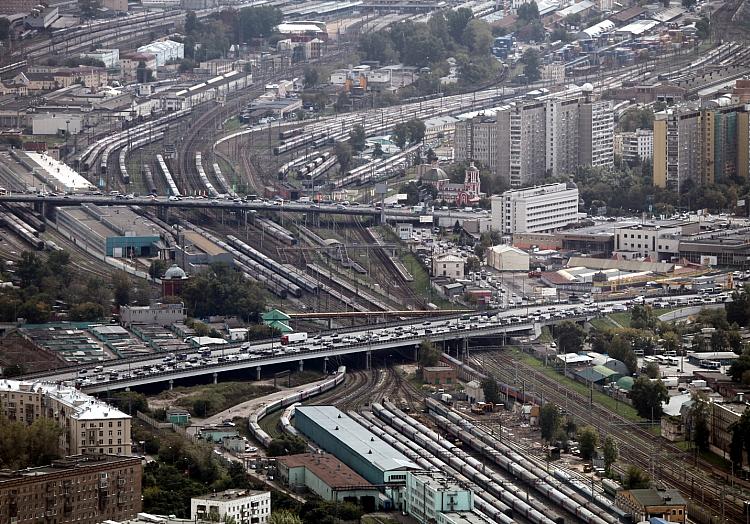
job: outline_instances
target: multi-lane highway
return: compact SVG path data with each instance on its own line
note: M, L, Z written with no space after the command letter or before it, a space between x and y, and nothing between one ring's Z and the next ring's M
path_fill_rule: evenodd
M58 370L27 375L24 379L78 383L85 392L97 392L245 369L255 370L253 379L259 376L261 367L299 361L301 367L304 360L340 356L386 349L415 348L425 339L436 342L536 332L541 326L554 323L564 319L586 320L599 315L605 304L562 304L547 306L532 306L468 315L413 320L372 327L363 327L313 334L306 340L294 344L282 345L277 340L268 340L255 343L234 344L191 350L175 355L162 354L104 362L94 369L91 364L74 366ZM606 306L628 303L623 300L606 302ZM648 299L649 303L663 303L662 297ZM680 298L686 305L691 296L684 296Z

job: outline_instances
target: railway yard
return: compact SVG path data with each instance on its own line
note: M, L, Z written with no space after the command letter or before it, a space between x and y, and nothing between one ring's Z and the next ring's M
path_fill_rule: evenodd
M198 66L131 96L132 109L121 107L74 137L75 147L68 147L71 136L58 130L68 154L57 160L30 149L3 147L0 151L0 258L13 275L31 250L43 260L64 250L76 284L105 287L123 275L139 291L140 308L163 298L182 276L167 277L173 261L186 280L211 271L211 263L229 264L232 274L254 284L268 311L286 316L274 337L222 339L220 348L212 336L236 319L206 319L199 338L194 323L137 328L129 324L115 345L100 328L115 330L121 308L110 326L84 322L69 329L93 352L54 356L54 340L67 324L22 328L10 354L2 357L22 362L25 344L43 340L29 353L29 367L22 370L24 380L48 380L78 387L82 392L109 397L110 389L171 388L176 381L193 384L212 376L261 380L262 373L322 368L322 381L289 389L283 399L279 390L248 417L248 430L261 449L286 433L306 438L309 450L324 450L295 425L295 409L312 406L336 406L344 424L352 423L404 455L416 469L441 473L474 493L474 509L484 522L530 524L630 524L636 522L606 492L603 472L586 470L584 460L566 451L554 458L531 420L531 410L551 402L577 424L594 426L601 440L613 437L620 454L613 473L625 474L630 465L650 475L653 488L685 497L687 514L679 523L743 523L750 517L750 483L662 437L655 423L634 420L561 381L545 364L520 350L563 321L590 329L614 305L629 311L635 303L623 295L605 296L599 303L525 301L528 267L515 276L525 280L508 286L503 308L468 311L478 304L435 297L430 264L439 240L463 236L450 234L455 224L490 218L479 209L401 207L398 192L401 185L417 179L413 162L454 141L452 133L427 129L427 137L385 157L355 153L344 170L339 148L361 130L369 141L389 136L399 125L473 115L529 100L550 105L561 97L642 86L656 77L683 86L684 97L704 97L704 92L750 73L746 43L716 41L607 69L591 67L587 60L572 58L561 65L564 84L548 80L518 82L519 64L502 63L496 77L471 89L407 99L386 107L314 110L302 103L304 88L298 87L312 67L327 73L350 60L359 37L404 21L418 22L427 16L421 7L366 12L360 0L349 2L274 0L286 24L327 24L327 40L316 57L294 62L266 50L262 36L256 62L207 74ZM155 35L178 35L185 27L187 12L181 9L151 10L32 35L0 63L0 75L6 79L52 55L61 60L103 47L134 49ZM478 413L468 383L498 382L502 401ZM703 303L721 309L730 292L717 292L706 300L681 289L675 312ZM418 224L430 240L431 253L419 253L398 228ZM439 367L454 374L449 382L428 382L425 368ZM465 2L477 17L496 12L490 2ZM613 102L615 119L641 105L631 100ZM437 363L423 366L422 340L438 351ZM77 87L33 104L63 105ZM258 107L273 98L276 117L258 118ZM209 20L222 8L200 9L194 12L199 21ZM638 304L665 308L652 297ZM473 242L481 240L482 230L465 235ZM169 271L150 275L150 268L164 266ZM12 201L12 195L27 195L27 201Z

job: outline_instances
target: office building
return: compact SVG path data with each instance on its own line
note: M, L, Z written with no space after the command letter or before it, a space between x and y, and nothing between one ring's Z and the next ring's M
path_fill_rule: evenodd
M300 406L295 410L294 425L299 431L327 452L331 453L371 483L375 485L393 484L405 485L407 471L420 469L418 465L351 418L333 406Z
M615 228L615 244L614 249L615 253L625 259L648 258L653 262L669 260L673 257L677 257L679 253L681 236L685 234L692 234L700 232L699 222L661 221L626 225Z
M54 461L51 465L15 471L0 470L0 522L17 524L56 523L97 524L102 522L123 520L135 517L141 509L141 492L142 460L138 457L85 454L72 456Z
M31 10L39 4L39 0L3 0L0 4L0 15L11 15L31 12Z
M440 472L412 471L407 474L406 481L406 499L405 511L419 522L435 522L439 513L446 512L473 511L474 495L470 489L449 478Z
M49 383L2 380L0 384L0 410L10 420L30 424L41 417L53 420L64 432L60 439L60 455L96 454L131 455L131 417L106 403L80 392L76 388Z
M568 188L565 183L555 183L523 189L513 189L491 198L492 212L492 227L504 235L511 235L517 233L528 233L553 231L578 221L578 204L579 196L577 188Z
M288 486L296 491L300 488L304 488L330 502L339 501L349 501L359 503L368 513L377 509L381 495L377 488L331 454L309 453L304 453L277 458L277 469L281 480Z
M213 493L191 498L191 511L190 516L193 521L202 520L208 520L216 522L225 522L232 521L238 524L267 524L271 513L271 499L269 491L231 489L220 492Z

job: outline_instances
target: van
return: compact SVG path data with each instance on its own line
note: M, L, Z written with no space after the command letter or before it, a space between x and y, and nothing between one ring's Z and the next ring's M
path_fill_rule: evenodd
M634 350L634 353L636 357L644 357L644 350Z

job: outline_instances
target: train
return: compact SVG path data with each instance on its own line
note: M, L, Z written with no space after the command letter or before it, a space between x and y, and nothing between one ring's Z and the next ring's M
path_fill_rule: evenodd
M285 228L266 218L259 217L254 220L264 233L264 234L268 234L277 240L287 245L292 246L297 244L297 240L291 232Z
M223 192L233 198L235 198L238 196L228 183L222 172L218 162L213 162L212 166L217 181L221 188Z
M587 498L538 466L510 447L467 420L460 414L432 398L427 398L425 403L438 427L457 437L475 451L494 462L510 474L533 486L535 490L564 508L587 524L631 524L628 514L617 508L612 507L611 500L608 505L596 507L591 504L591 496Z
M0 212L0 222L4 223L6 226L23 240L35 248L40 251L45 249L45 242L41 239L38 238L38 232L36 232L27 224L20 220L10 212L6 211L7 212Z
M335 163L335 159L330 152L324 152L303 166L297 169L297 176L300 178L306 177L310 177L313 172L331 158ZM334 165L331 162L330 165Z
M209 196L214 197L219 197L219 192L215 188L208 178L204 170L202 163L202 153L199 151L195 153L195 167L201 182L208 192Z
M249 416L249 428L254 437L266 448L270 446L272 439L259 425L259 421L268 414L291 405L298 403L332 389L339 385L344 381L346 373L346 367L341 365L333 375L323 382L315 386L298 391L286 397L271 402L261 407Z
M162 155L157 153L156 158L158 167L165 179L169 188L169 192L171 196L178 198L182 196L174 180Z
M303 128L297 128L295 129L287 130L283 130L279 132L279 140L285 140L301 135L303 132Z
M309 144L315 147L319 147L319 145L325 145L333 140L326 131L320 131L318 132L306 133L288 140L282 141L278 145L273 148L274 155L280 155L305 145Z
M147 190L150 195L157 195L158 193L150 166L148 165L142 165L142 176Z

